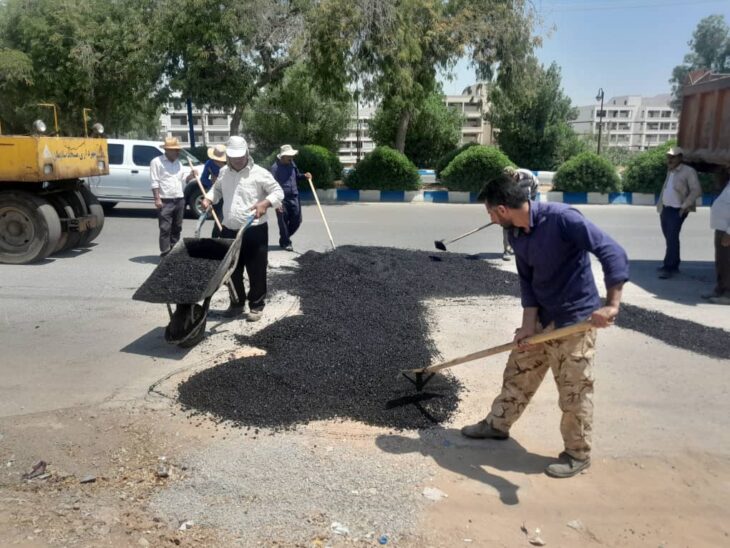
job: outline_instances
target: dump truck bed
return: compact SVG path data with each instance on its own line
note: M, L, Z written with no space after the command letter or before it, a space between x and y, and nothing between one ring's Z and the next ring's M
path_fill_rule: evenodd
M708 78L693 85L687 85L683 89L682 111L680 117L678 143L683 148L685 161L695 164L723 165L730 166L730 75L712 75Z
M0 182L27 183L75 179L109 174L106 139L38 136L0 136Z

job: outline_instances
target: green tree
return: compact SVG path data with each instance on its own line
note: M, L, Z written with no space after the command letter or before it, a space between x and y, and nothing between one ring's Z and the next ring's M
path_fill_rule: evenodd
M547 170L554 169L570 157L584 149L568 122L577 117L577 110L571 106L571 101L564 93L561 87L560 68L554 63L547 68L539 64L535 57L530 57L526 69L510 87L494 86L490 95L491 107L489 117L494 127L498 129L497 139L500 147L510 159L522 167Z
M730 30L723 15L712 15L702 19L698 24L688 45L692 50L685 55L682 65L675 66L669 81L672 86L672 92L673 98L672 105L675 110L681 110L682 96L682 87L685 83L688 75L693 70L706 69L716 73L724 73L730 71Z
M584 152L572 158L559 167L554 179L554 190L572 192L615 192L621 190L621 181L614 166L606 159L592 152Z
M398 114L394 147L403 153L410 124L430 94L436 90L436 72L440 70L450 71L459 59L468 56L476 69L478 80L495 76L495 65L500 65L496 74L498 81L507 82L536 42L531 35L533 13L529 2L518 0L507 2L500 0L322 0L310 23L310 55L319 80L326 89L342 90L347 86L356 87L364 99L381 102Z
M267 154L285 143L306 145L311 144L319 145L331 150L336 150L339 137L346 132L351 112L351 105L346 99L323 97L313 83L307 64L300 63L287 70L282 82L267 88L253 103L252 108L248 109L244 117L247 133L256 144L263 154Z
M425 101L412 120L405 142L405 155L415 164L420 167L433 167L442 156L456 147L461 135L462 115L446 106L440 93L432 93ZM393 108L386 104L381 104L369 126L370 135L376 144L394 147L396 139L399 113L397 108Z
M92 118L103 123L109 132L118 133L156 123L156 103L151 99L159 77L159 63L150 46L151 27L148 22L154 0L67 0L60 2L53 0L10 0L0 4L0 86L0 116L13 131L26 131L33 118L42 117L49 121L49 113L36 105L40 102L56 103L59 108L61 133L78 135L83 130L82 108L92 108Z
M163 101L183 101L190 96L196 104L225 109L232 113L230 132L237 134L246 109L265 87L282 79L287 68L303 56L304 17L311 4L310 0L271 1L267 0L160 0L157 4L155 19L164 23L156 27L155 48L162 53L165 77L160 96Z

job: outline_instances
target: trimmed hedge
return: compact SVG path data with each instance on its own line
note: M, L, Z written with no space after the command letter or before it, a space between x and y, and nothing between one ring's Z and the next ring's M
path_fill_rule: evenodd
M302 173L309 172L312 174L313 182L317 189L326 189L334 187L334 182L337 178L337 172L341 173L342 167L336 155L327 149L317 145L307 145L298 148L299 152L294 159L297 166ZM300 190L311 190L307 181L298 183Z
M623 186L626 192L652 193L660 193L667 174L666 153L671 146L668 144L641 153L637 155L629 161L623 175Z
M443 183L449 190L460 191L479 192L487 181L498 176L503 172L504 168L513 164L507 156L495 147L476 145L468 148L455 157L443 171L441 179Z
M564 163L557 171L554 178L554 190L572 192L617 192L621 190L621 180L612 164L606 159L591 152L585 152L575 156Z
M448 153L444 155L438 160L435 170L435 175L437 180L440 180L442 172L446 169L453 159L457 156L462 152L474 146L478 146L478 143L471 142L463 145L454 149Z
M420 186L420 177L416 166L403 154L387 146L379 146L365 156L348 175L345 182L349 188L356 189L381 190L417 190Z

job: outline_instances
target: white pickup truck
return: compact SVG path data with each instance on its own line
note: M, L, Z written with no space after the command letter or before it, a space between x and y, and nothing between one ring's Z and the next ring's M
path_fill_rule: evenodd
M120 202L153 203L153 197L150 186L149 166L152 159L164 153L161 142L123 139L108 139L108 151L109 175L86 178L89 187L105 209L110 209ZM196 181L194 180L187 184L185 191L186 204L195 216L203 212L199 210L200 193ZM180 160L186 168L190 159L199 175L202 174L203 164L187 151L181 150Z

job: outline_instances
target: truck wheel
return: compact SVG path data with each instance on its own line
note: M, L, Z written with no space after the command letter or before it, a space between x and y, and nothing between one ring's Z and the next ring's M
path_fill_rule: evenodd
M85 246L89 244L96 239L102 230L104 223L104 209L95 196L85 184L80 187L80 192L83 197L90 214L96 218L97 226L89 231L85 232L80 245Z
M77 215L71 203L68 199L68 192L51 194L48 197L49 201L53 204L60 218L75 219ZM66 231L62 235L56 248L55 252L63 252L78 246L82 237L82 233Z
M0 192L0 262L10 264L24 264L42 260L54 251L61 236L61 225L59 217L53 206L44 198L23 191L11 191L9 192Z

